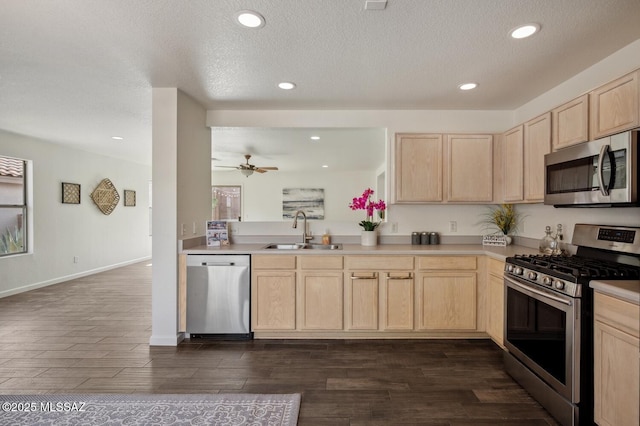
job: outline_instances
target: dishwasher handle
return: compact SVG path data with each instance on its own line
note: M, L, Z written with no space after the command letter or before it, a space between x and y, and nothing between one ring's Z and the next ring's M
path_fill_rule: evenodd
M204 266L234 266L237 264L234 262L202 262L201 265Z

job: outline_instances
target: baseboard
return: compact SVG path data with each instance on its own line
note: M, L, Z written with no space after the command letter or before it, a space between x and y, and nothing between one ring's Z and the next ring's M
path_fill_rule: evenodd
M37 289L83 277L133 264L151 260L151 256L135 259L85 271L74 274L68 275L15 288L0 292L0 298L2 298L21 293Z
M184 340L186 334L182 333L178 333L177 335L167 335L163 336L153 335L150 337L149 344L151 346L177 346L180 342Z

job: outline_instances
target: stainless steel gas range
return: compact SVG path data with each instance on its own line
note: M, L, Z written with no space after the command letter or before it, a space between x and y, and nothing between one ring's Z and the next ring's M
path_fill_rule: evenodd
M619 280L640 279L640 228L576 224L571 244L578 248L574 256L539 255L510 257L506 259L504 278L505 282L505 321L504 340L507 351L504 356L506 370L563 425L593 425L593 291L588 287L591 280Z

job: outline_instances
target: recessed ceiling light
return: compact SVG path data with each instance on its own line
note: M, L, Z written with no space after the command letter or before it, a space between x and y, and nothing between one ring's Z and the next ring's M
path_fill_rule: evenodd
M465 91L475 89L478 85L475 83L463 83L465 84L461 84L457 87L461 90Z
M278 87L284 90L291 90L295 88L296 86L294 83L290 82L282 82L278 84Z
M314 141L320 140L320 137L318 136L311 136L310 139Z
M236 13L235 17L238 23L243 26L249 28L262 28L265 24L265 20L263 16L258 13L254 11L248 10L243 10Z
M322 168L327 168L330 166L326 165L322 165Z
M541 25L533 23L531 24L527 24L516 28L511 31L510 34L512 38L519 39L525 38L531 36L539 31Z
M123 137L117 136L112 136L112 139L115 140L123 140Z

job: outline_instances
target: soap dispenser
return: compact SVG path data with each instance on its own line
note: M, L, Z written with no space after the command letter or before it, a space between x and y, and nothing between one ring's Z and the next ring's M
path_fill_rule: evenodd
M322 236L322 244L327 245L329 245L331 242L331 238L329 234L329 230L327 229L325 229L325 231L323 235Z
M541 253L548 255L556 254L557 246L557 239L551 235L551 227L546 225L545 232L545 236L541 240L539 245L539 249Z

